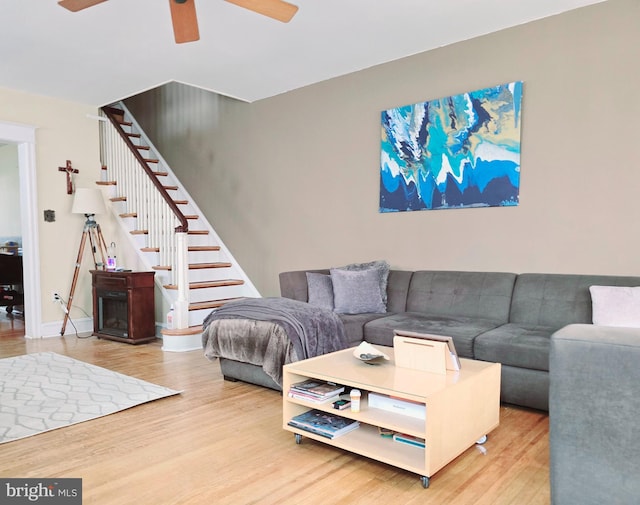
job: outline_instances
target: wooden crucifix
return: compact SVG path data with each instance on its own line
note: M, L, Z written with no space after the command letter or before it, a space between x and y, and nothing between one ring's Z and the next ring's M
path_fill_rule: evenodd
M71 195L74 191L74 187L72 179L72 175L79 173L78 169L72 168L70 160L66 160L66 167L58 167L59 172L66 172L67 194Z

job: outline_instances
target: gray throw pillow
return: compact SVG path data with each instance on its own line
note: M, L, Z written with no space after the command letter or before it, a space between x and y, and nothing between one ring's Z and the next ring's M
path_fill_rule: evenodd
M339 268L343 270L364 270L375 269L378 273L380 290L383 302L386 309L387 301L387 288L390 266L385 260L378 260L365 263L353 263Z
M338 313L349 314L372 313L386 313L386 307L382 299L379 284L379 274L377 269L361 270L330 269L333 286L334 298L334 310Z
M334 310L334 297L332 281L330 275L318 273L307 272L306 274L308 290L308 303L312 305L330 310Z

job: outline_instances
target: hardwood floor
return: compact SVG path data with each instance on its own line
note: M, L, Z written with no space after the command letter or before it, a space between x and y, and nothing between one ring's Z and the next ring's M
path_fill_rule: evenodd
M0 340L5 337L21 337L25 335L24 317L22 313L15 309L9 315L6 311L6 307L0 307Z
M88 422L0 445L0 476L46 478L69 477L83 478L83 504L159 504L364 504L377 503L481 505L549 504L548 445L548 415L504 405L501 409L501 422L482 449L474 446L432 477L429 489L423 489L417 475L306 439L296 446L293 434L282 430L280 393L245 383L223 381L217 362L208 362L200 351L166 354L157 343L134 346L110 341L71 337L34 340L6 336L0 339L0 358L36 352L52 351L178 390L183 393Z

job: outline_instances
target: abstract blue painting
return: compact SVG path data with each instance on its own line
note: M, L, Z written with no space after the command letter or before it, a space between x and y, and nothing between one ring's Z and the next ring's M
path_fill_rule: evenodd
M520 136L522 80L484 89L383 111L381 117L380 212L481 207L514 206L519 204L520 168Z

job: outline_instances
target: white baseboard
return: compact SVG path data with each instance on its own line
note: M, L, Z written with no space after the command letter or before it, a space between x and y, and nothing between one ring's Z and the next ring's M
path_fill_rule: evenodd
M83 318L81 319L72 319L68 320L65 330L65 335L75 335L76 333L80 334L84 334L93 332L93 318ZM41 324L40 331L40 335L44 338L59 337L63 321L61 320ZM24 338L33 338L26 334Z

